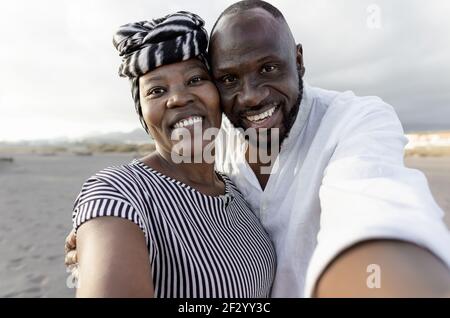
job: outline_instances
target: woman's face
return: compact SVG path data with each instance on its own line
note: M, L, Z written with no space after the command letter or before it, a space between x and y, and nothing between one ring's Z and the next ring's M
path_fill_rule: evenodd
M199 60L195 58L185 61L162 66L144 75L139 78L140 101L143 117L159 151L168 154L174 152L180 155L186 156L198 155L212 141L202 138L206 131L217 131L221 124L221 112L218 92L204 64Z

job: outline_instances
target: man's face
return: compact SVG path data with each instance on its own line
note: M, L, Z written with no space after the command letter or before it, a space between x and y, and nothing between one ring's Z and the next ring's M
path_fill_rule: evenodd
M302 65L301 48L297 49L288 27L282 20L278 20L264 10L258 8L249 10L243 13L224 16L218 23L212 36L210 50L213 76L220 93L223 110L233 124L244 129L253 128L278 128L282 141L288 133L296 117L301 96L301 83Z

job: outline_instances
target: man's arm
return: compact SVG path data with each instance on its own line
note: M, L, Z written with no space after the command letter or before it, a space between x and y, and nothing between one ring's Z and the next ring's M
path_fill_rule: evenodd
M321 216L317 247L310 262L306 283L306 295L334 296L434 296L449 293L442 286L449 286L450 264L450 235L442 219L443 213L433 199L425 177L418 171L406 168L403 163L403 149L406 141L399 121L392 108L378 99L368 97L343 101L334 109L342 120L336 123L342 128L336 131L338 141L324 174L320 192ZM378 264L381 275L381 288L368 288L366 282L374 276Z
M341 253L326 269L319 280L315 292L315 297L450 297L450 273L445 265L431 253L424 249L411 243L389 240L379 240L377 241L369 241L358 244Z
M152 283L152 277L148 253L143 232L136 225L129 221L114 217L102 217L85 222L78 230L76 241L76 250L79 267L79 286L77 290L77 297L153 297L154 291Z

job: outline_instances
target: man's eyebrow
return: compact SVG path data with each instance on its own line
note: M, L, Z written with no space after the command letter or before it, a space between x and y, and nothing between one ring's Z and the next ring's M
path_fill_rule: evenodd
M235 69L239 67L230 66L226 66L224 67L218 67L214 68L214 71L218 73L224 74L226 73L230 73L234 72Z
M283 60L278 57L279 56L271 55L267 55L269 56L265 56L261 57L258 59L257 60L258 63L265 62L271 60L281 61Z
M232 63L223 63L223 66L219 65L218 67L213 68L214 72L217 73L232 73L241 68L241 65L237 64L238 65L228 65ZM261 63L269 61L275 61L282 64L283 60L279 57L274 55L265 55L256 59L256 63Z

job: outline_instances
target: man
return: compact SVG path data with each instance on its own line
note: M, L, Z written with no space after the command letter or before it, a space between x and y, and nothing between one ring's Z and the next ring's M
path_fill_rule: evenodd
M293 36L283 16L276 8L262 1L242 1L231 6L222 13L211 32L210 49L212 72L221 96L221 100L227 119L222 125L227 132L217 150L219 167L233 179L259 217L274 242L277 253L277 272L272 291L274 297L329 296L422 296L448 293L450 286L450 236L441 219L442 212L432 198L425 179L421 173L403 166L403 148L406 142L401 125L392 107L374 97L357 98L352 92L338 93L310 87L301 81L305 71L301 44L296 46ZM270 174L261 174L261 163L247 162L254 143L248 142L247 152L243 154L241 145L227 146L233 135L239 135L233 127L245 128L279 128L281 147L277 160L280 167ZM381 288L374 288L370 283L371 268L381 270Z
M275 8L264 1L241 1L227 8L218 19L211 34L210 48L212 72L220 93L225 114L222 138L216 147L218 168L228 174L238 186L273 240L277 254L277 271L272 290L272 297L335 296L437 296L450 295L450 236L442 221L442 212L432 198L425 179L421 173L403 166L403 148L406 142L400 123L392 107L374 97L357 97L351 92L339 93L311 87L303 83L304 68L302 46L296 44L283 15ZM268 142L256 143L246 140L236 128L278 129L281 146L276 161L278 167L269 174L262 172L267 163L250 160L249 154L257 148L267 146Z

